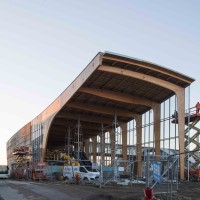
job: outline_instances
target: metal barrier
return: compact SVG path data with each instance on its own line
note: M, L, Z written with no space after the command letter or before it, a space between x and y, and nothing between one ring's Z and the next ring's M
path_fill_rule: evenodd
M155 194L158 193L166 193L169 199L171 198L173 193L177 192L179 181L179 155L172 155L164 157L165 156L159 156L159 162L155 161L155 157L156 156L152 157L148 154L145 162L142 162L142 177L137 177L137 171L136 167L138 161L132 161L116 160L116 166L103 166L104 161L101 161L101 174L99 184L100 182L100 187L107 185L120 185L132 187L135 184L142 184L147 187L153 188Z

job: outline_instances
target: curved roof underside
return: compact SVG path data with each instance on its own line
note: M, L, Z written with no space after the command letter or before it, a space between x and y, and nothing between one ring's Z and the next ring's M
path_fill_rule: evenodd
M93 60L99 60L95 64L91 62L76 79L58 98L62 98L63 104L57 113L54 119L50 129L48 140L49 145L59 144L63 143L68 127L76 127L77 121L79 118L81 122L81 131L85 139L99 134L100 129L102 122L105 126L113 124L115 112L119 123L127 122L134 118L135 115L142 114L150 110L153 105L162 103L167 99L175 94L175 92L181 88L185 88L191 84L194 80L192 78L166 68L144 61L118 55L106 52L104 53L99 53ZM77 89L72 94L70 87L76 88L77 83Z

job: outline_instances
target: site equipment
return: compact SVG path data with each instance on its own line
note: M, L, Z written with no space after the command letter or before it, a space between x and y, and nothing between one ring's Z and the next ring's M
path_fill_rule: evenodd
M189 172L189 179L192 181L196 181L200 180L200 169L190 169ZM187 169L185 172L185 176L187 177L188 176Z
M61 160L66 161L68 162L66 163L65 164L65 165L80 166L80 163L78 162L73 158L72 158L64 153L60 153L61 159Z
M33 172L32 177L33 180L39 180L37 181L42 180L47 180L47 173L46 173L48 169L47 167L47 163L45 162L37 162L34 168L32 174Z
M73 180L71 179L75 178L76 173L80 173L80 178L83 180L94 180L100 177L99 176L96 172L93 172L89 171L83 166L64 166L63 171L63 176L65 180Z
M30 162L29 155L29 147L27 146L20 146L16 148L15 148L13 152L14 153L12 154L16 156L16 166L13 172L12 172L15 178L27 178L25 177L24 177L26 173L24 172L27 172L29 165L29 160Z
M189 168L191 172L188 173L193 174L198 174L198 172L194 172L200 167L200 152L199 154L200 145L199 141L200 133L199 125L200 121L200 113L198 112L196 107L192 107L186 112L185 117L185 122L186 128L184 133L185 135L185 151L188 152L188 156L186 156L186 158L185 167L188 168L188 162L192 160L189 160L192 158L193 161L190 164ZM178 124L178 119L176 116L172 121L172 123Z

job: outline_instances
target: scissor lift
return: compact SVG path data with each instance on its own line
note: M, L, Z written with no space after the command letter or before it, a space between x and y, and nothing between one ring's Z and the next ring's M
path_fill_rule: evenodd
M16 157L16 167L14 171L16 177L21 178L24 176L24 171L27 167L27 162L29 162L29 159L27 157L29 154L29 147L24 146L20 146L20 147L15 148L13 152L13 155L17 156Z
M185 130L185 148L188 152L189 148L189 145L196 146L191 150L190 148L190 152L189 155L193 157L195 161L195 162L190 165L190 168L196 169L200 163L200 152L199 154L200 148L200 141L199 143L200 135L200 128L198 128L198 127L200 120L200 113L197 113L195 108L194 107L190 109L190 115L187 115L185 119L185 124L187 127ZM188 158L187 156L186 161Z
M200 141L199 143L200 135L200 128L198 128L198 125L200 125L200 113L197 113L195 107L192 107L188 113L186 113L185 118L185 124L187 127L185 130L185 150L186 152L190 151L189 153L189 157L193 157L195 161L194 163L190 164L190 168L194 169L198 169L197 168L200 163ZM178 119L176 118L172 120L172 123L178 123ZM186 164L188 161L188 155L186 158ZM191 151L191 147L193 146L193 148Z

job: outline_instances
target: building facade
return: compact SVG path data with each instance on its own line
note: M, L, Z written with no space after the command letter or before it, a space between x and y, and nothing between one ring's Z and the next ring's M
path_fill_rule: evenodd
M180 152L180 177L184 180L185 146L185 90L194 80L194 79L174 71L152 63L108 52L99 52L74 81L40 114L11 137L7 144L7 150L8 166L16 166L16 159L15 148L26 145L29 149L29 154L20 157L26 158L29 166L40 161L46 161L48 152L56 150L63 151L69 154L73 151L79 152L84 151L95 163L97 160L97 156L101 156L101 160L105 160L106 155L106 134L109 133L110 151L109 157L111 161L111 165L115 165L120 146L121 150L121 156L123 160L127 160L127 152L131 152L129 143L134 140L136 158L137 162L137 176L141 175L142 162L143 158L142 153L145 144L154 149L155 160L159 160L161 153L161 147L164 141L163 137L164 129L170 126L162 122L164 118L170 122L174 110L178 110L177 122L174 126L175 138L176 149ZM92 139L92 157L89 147ZM98 137L101 142L99 147L97 141ZM99 148L101 148L101 153L97 153ZM167 116L163 117L163 111ZM173 97L173 101L168 100ZM134 125L130 127L132 121ZM165 107L169 107L167 111Z

